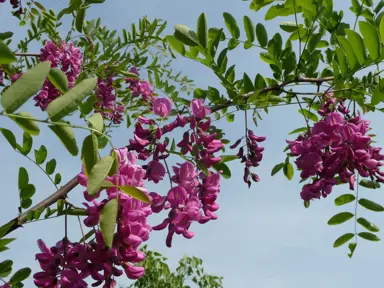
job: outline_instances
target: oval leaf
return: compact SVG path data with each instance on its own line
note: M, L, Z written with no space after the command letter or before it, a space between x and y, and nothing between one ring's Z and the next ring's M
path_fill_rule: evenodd
M56 135L59 138L66 148L71 155L76 156L78 155L78 147L77 145L75 136L72 128L68 126L50 125L49 127Z
M62 93L66 93L68 90L68 81L67 77L63 71L57 68L51 68L49 74L48 73L48 78L53 85Z
M104 121L102 116L101 113L95 113L87 120L91 127L91 128L95 129L100 132L102 133L104 130Z
M268 35L266 30L263 24L259 23L256 26L256 36L259 43L262 48L266 47L268 43Z
M85 9L79 9L77 13L76 20L75 22L76 30L81 33L83 29L83 24L85 19L86 11Z
M185 25L184 25L179 24L175 25L175 30L174 35L177 40L186 45L191 46L198 46L199 44L199 40L198 35Z
M369 52L370 57L373 61L379 58L381 54L381 43L376 28L371 24L367 22L361 21L360 20L359 25L360 31L363 36L365 46L366 46Z
M118 203L116 199L112 199L104 206L101 212L100 217L100 229L106 246L110 248L112 246L114 235L117 216L118 210Z
M68 92L62 96L57 98L48 105L47 111L51 120L56 122L56 121L60 120L67 115L76 110L76 109L82 101L84 99L92 92L95 87L97 83L97 78L92 78L84 80L74 87Z
M93 133L90 134L92 135L89 135L84 139L82 147L82 153L81 158L84 166L85 174L89 176L89 171L91 171L94 165L97 163L98 159L98 141L97 136Z
M250 17L246 16L244 16L243 21L244 27L246 34L247 40L249 43L253 43L255 40L255 31L254 27L255 27Z
M87 190L89 195L95 195L99 190L111 169L115 159L111 156L106 156L102 158L94 165L89 174L87 186Z
M271 172L271 176L273 176L277 173L283 168L285 164L284 163L280 163L280 164L275 165Z
M343 195L342 195L338 197L334 200L336 206L340 206L351 202L355 200L357 198L354 195L350 194L345 194Z
M358 233L358 236L366 240L371 241L376 241L374 242L380 241L380 238L374 234L373 234L369 232L360 232L362 233Z
M358 203L365 208L372 211L378 212L382 212L384 211L384 207L374 202L364 198L361 198Z
M198 38L201 45L202 46L205 48L207 48L208 40L208 22L207 17L205 13L203 13L198 17L197 28Z
M223 15L225 22L226 25L229 31L233 38L238 39L240 36L240 29L236 20L230 13L224 12Z
M341 224L349 220L354 217L354 214L353 214L349 212L343 212L333 216L328 222L328 225L336 225Z
M7 277L12 271L13 261L11 260L6 260L0 263L0 277Z
M119 189L123 191L126 194L134 198L143 202L148 203L150 204L151 202L149 198L146 193L142 191L137 188L129 186L120 186Z
M348 39L350 43L353 48L358 61L360 65L364 65L366 61L367 56L366 54L366 50L362 37L356 32L352 30L346 29L345 30L345 31L348 37Z
M288 162L286 162L285 164L284 162L283 170L284 174L288 180L292 180L294 174L294 170L292 164Z
M357 219L357 222L369 231L374 232L379 232L379 228L374 224L370 222L364 218L361 217Z
M51 62L47 61L38 64L34 67L26 72L14 83L5 91L1 99L1 103L3 107L7 113L12 113L22 106L26 101L37 93L41 89L48 74L50 70Z
M344 244L350 240L356 235L352 233L347 233L341 236L337 239L335 241L333 245L334 248L336 248L343 245Z
M25 118L20 118L9 116L14 122L26 132L30 134L35 136L39 135L40 131L39 127L35 121L33 121L33 117L31 113L21 111L21 112L14 114L16 115L24 117L27 117ZM31 119L26 119L26 118L30 118Z
M361 186L369 189L375 189L380 188L380 183L376 182L378 181L373 181L364 179L359 182L360 187Z

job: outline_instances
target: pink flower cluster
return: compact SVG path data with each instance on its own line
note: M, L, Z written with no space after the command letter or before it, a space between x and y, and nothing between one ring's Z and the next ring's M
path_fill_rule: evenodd
M342 101L338 101L330 95L325 96L324 103L318 112L324 118L318 122L306 133L300 136L294 141L287 140L292 155L297 157L295 162L297 167L301 172L300 176L304 180L312 177L312 183L304 185L301 194L302 199L308 201L314 198L327 197L332 191L333 186L338 184L337 177L344 183L349 183L350 189L354 190L355 174L357 173L362 177L369 177L378 181L384 183L384 172L379 171L379 167L383 165L384 155L380 154L381 148L371 147L371 138L367 134L369 127L370 121L363 120L361 116L351 117L348 112Z
M75 47L72 43L67 43L63 42L58 46L52 42L47 41L44 48L41 49L40 57L40 61L45 61L49 60L52 64L51 67L55 68L59 67L66 75L68 80L68 84L69 88L73 87L77 78L81 71L81 66L83 61L83 57L80 49ZM49 103L56 99L60 94L60 92L47 78L44 85L39 94L34 97L36 104L34 105L39 107L43 110L45 110Z
M218 210L220 206L215 202L220 191L220 174L209 171L207 176L203 173L198 174L193 164L189 162L185 162L178 167L174 165L173 170L175 174L172 178L173 182L178 184L178 186L172 187L166 196L161 196L154 192L149 193L153 200L152 205L152 211L159 214L163 209L167 210L170 209L168 216L162 223L152 228L155 230L162 230L168 227L168 234L166 238L166 246L171 247L174 234L182 235L189 240L195 234L189 230L191 225L194 221L203 224L211 220L217 219L217 215L214 212Z
M126 78L126 83L130 84L129 85L129 88L132 92L133 97L137 97L141 95L142 97L145 101L149 101L154 94L154 92L149 82L142 80L135 79L131 78ZM132 67L129 71L133 73L139 75L138 71L137 71L136 67Z
M84 195L87 201L92 201L92 205L85 203L88 216L83 223L88 227L94 227L99 224L102 208L112 199L118 198L117 234L115 232L112 248L108 249L105 245L101 233L97 230L95 240L87 244L79 243L68 243L66 255L62 244L49 249L42 248L42 254L37 254L37 258L43 271L34 275L36 285L40 287L87 287L84 279L90 276L96 281L92 286L98 286L104 283L104 288L116 287L116 282L112 279L123 274L122 268L129 279L137 279L144 275L144 268L133 264L141 261L146 257L143 253L137 250L141 243L148 240L151 227L145 219L152 213L150 205L135 199L115 188L106 189L107 198L99 202L95 199L101 197L101 191L94 196L90 196L85 190ZM137 158L132 152L128 152L127 148L116 150L119 161L119 169L117 174L106 179L112 183L121 186L131 186L136 187L146 193L143 180L146 172L137 162ZM87 176L82 172L78 177L79 182L82 186L87 186Z
M96 111L101 111L103 118L107 119L111 121L115 124L120 124L122 120L122 114L124 111L124 106L116 102L115 90L113 86L112 87L113 79L111 75L105 82L103 79L98 78L97 89L96 94L98 98L98 102L96 104Z
M247 129L246 142L247 154L244 153L244 146L240 147L240 148L237 154L238 157L241 158L241 163L245 163L243 181L248 184L249 188L251 185L251 178L254 182L258 182L261 180L257 174L250 171L250 167L258 167L260 162L262 161L263 156L262 152L264 151L264 147L259 147L258 143L266 140L266 137L262 136L257 136L249 129ZM243 138L239 138L234 144L230 146L231 150L237 148L241 142Z

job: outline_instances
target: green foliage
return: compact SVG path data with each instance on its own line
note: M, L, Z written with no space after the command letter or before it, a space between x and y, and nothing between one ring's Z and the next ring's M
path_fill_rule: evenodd
M118 210L118 204L117 199L112 199L107 202L101 211L100 218L100 229L106 246L108 247L112 247L112 244L114 236L115 229Z
M175 272L172 272L166 262L167 259L159 253L147 249L147 246L143 246L142 250L146 255L145 259L141 264L145 269L145 275L129 286L129 288L148 288L152 287L165 288L185 288L189 287L212 288L218 288L223 287L222 281L223 277L207 274L204 269L202 260L196 257L189 257L185 256L180 260Z

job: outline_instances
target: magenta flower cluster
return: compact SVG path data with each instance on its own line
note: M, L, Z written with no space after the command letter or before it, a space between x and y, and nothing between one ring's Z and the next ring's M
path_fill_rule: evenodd
M384 184L384 174L379 167L383 165L384 155L380 154L381 148L376 148L371 145L371 138L367 134L369 127L370 121L362 119L360 114L354 117L349 116L349 112L342 101L337 101L331 94L326 96L324 103L317 112L324 117L303 135L301 135L294 141L287 140L292 155L297 157L295 162L297 167L301 172L300 176L304 180L308 179L312 180L310 184L304 184L301 194L302 199L308 201L315 198L325 197L332 192L332 187L338 184L338 179L344 183L349 183L350 189L354 190L355 175L357 174L363 177L368 177Z
M80 49L75 47L72 43L61 42L61 44L57 45L53 42L47 41L44 48L41 49L40 57L40 61L51 61L51 68L60 68L66 75L68 80L68 84L69 88L73 87L77 78L81 71L81 66L83 61L83 57ZM44 110L47 108L48 104L57 98L61 93L47 78L41 91L33 98L36 102L35 106L37 106Z
M95 106L95 111L100 111L104 119L107 119L111 121L115 124L120 124L122 120L124 110L124 106L116 102L116 92L114 87L112 86L113 80L112 76L109 76L105 82L103 79L98 79L96 95L97 95L98 101Z
M154 92L149 82L142 80L130 78L126 78L126 83L129 84L129 90L131 90L133 97L139 97L141 94L142 98L146 101L149 101L154 94ZM139 77L139 74L136 67L132 67L129 72L131 72L138 75Z
M61 242L51 249L47 249L39 243L42 253L35 255L43 271L34 275L35 283L38 287L88 287L84 280L89 276L96 281L91 285L95 287L104 284L103 288L116 287L115 277L121 276L124 272L131 279L137 279L144 275L144 268L136 265L144 259L145 255L137 249L141 243L148 240L151 229L146 220L148 216L152 213L150 205L135 199L115 188L108 188L105 192L107 197L100 202L95 200L101 196L102 190L94 196L88 195L88 191L84 191L84 196L90 203L84 203L88 216L84 221L85 226L96 229L100 221L100 214L104 206L112 199L118 199L117 233L116 231L111 249L106 247L101 233L97 230L95 239L89 243L67 243L67 252L64 258L65 247ZM133 186L146 193L143 180L146 172L137 162L137 157L126 148L116 150L119 162L119 169L117 174L106 179L117 186ZM87 178L84 173L79 173L78 180L82 186L87 186Z

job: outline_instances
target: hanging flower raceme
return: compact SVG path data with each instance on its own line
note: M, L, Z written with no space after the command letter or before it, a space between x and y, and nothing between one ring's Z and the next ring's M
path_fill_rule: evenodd
M99 225L102 210L109 201L114 201L118 196L117 231L114 236L112 246L109 250L100 231L96 232L95 239L88 243L72 243L68 241L64 244L60 242L49 250L40 240L39 245L42 253L37 254L36 257L43 271L34 274L35 284L39 287L71 287L88 287L84 279L90 276L95 280L94 286L98 286L104 283L104 288L116 287L116 282L112 279L125 273L130 279L136 279L144 276L144 268L136 265L144 259L145 255L137 249L140 244L148 240L151 226L147 224L147 217L152 213L150 205L129 196L115 187L131 186L135 187L147 195L143 180L146 172L137 162L137 157L126 148L115 150L118 158L118 172L113 176L109 176L106 180L117 186L106 189L106 197L100 203L96 199L101 197L101 191L92 197L85 190L84 194L87 201L92 201L92 204L84 203L88 216L84 221L85 226L95 228ZM87 186L87 178L84 173L79 173L78 180L82 186ZM151 200L150 196L146 197Z
M95 106L96 106L96 111L100 111L103 117L104 118L109 120L115 124L120 124L122 120L124 110L124 106L116 102L116 92L114 87L112 86L113 80L112 75L105 81L102 79L98 79L96 95L97 95L98 101Z
M292 155L297 157L295 162L297 167L301 172L300 176L304 180L311 179L312 183L304 185L301 194L302 199L308 201L314 198L327 197L332 191L333 186L338 185L338 180L344 183L349 183L350 189L354 190L355 174L372 179L384 183L384 172L380 171L379 167L383 165L384 154L380 154L381 148L371 147L371 138L367 134L369 127L370 121L363 120L359 113L356 117L351 117L342 100L333 99L332 94L325 96L324 102L318 112L323 118L304 134L299 136L295 141L287 140Z
M145 101L149 101L154 94L154 92L151 86L147 81L131 78L126 78L126 83L130 84L129 85L129 88L132 92L133 97L137 97L141 95L142 97ZM131 72L138 75L139 77L139 74L136 68L137 67L133 67L130 69L130 73Z
M77 78L80 73L83 60L83 57L80 49L75 47L72 43L68 43L62 42L58 45L54 44L53 42L47 41L44 48L41 49L40 57L40 61L51 61L51 68L60 68L65 74L68 80L68 84L69 88L73 87ZM47 79L46 80L43 87L38 95L33 98L36 102L35 106L37 106L44 110L47 108L48 104L54 100L60 95L60 91Z

